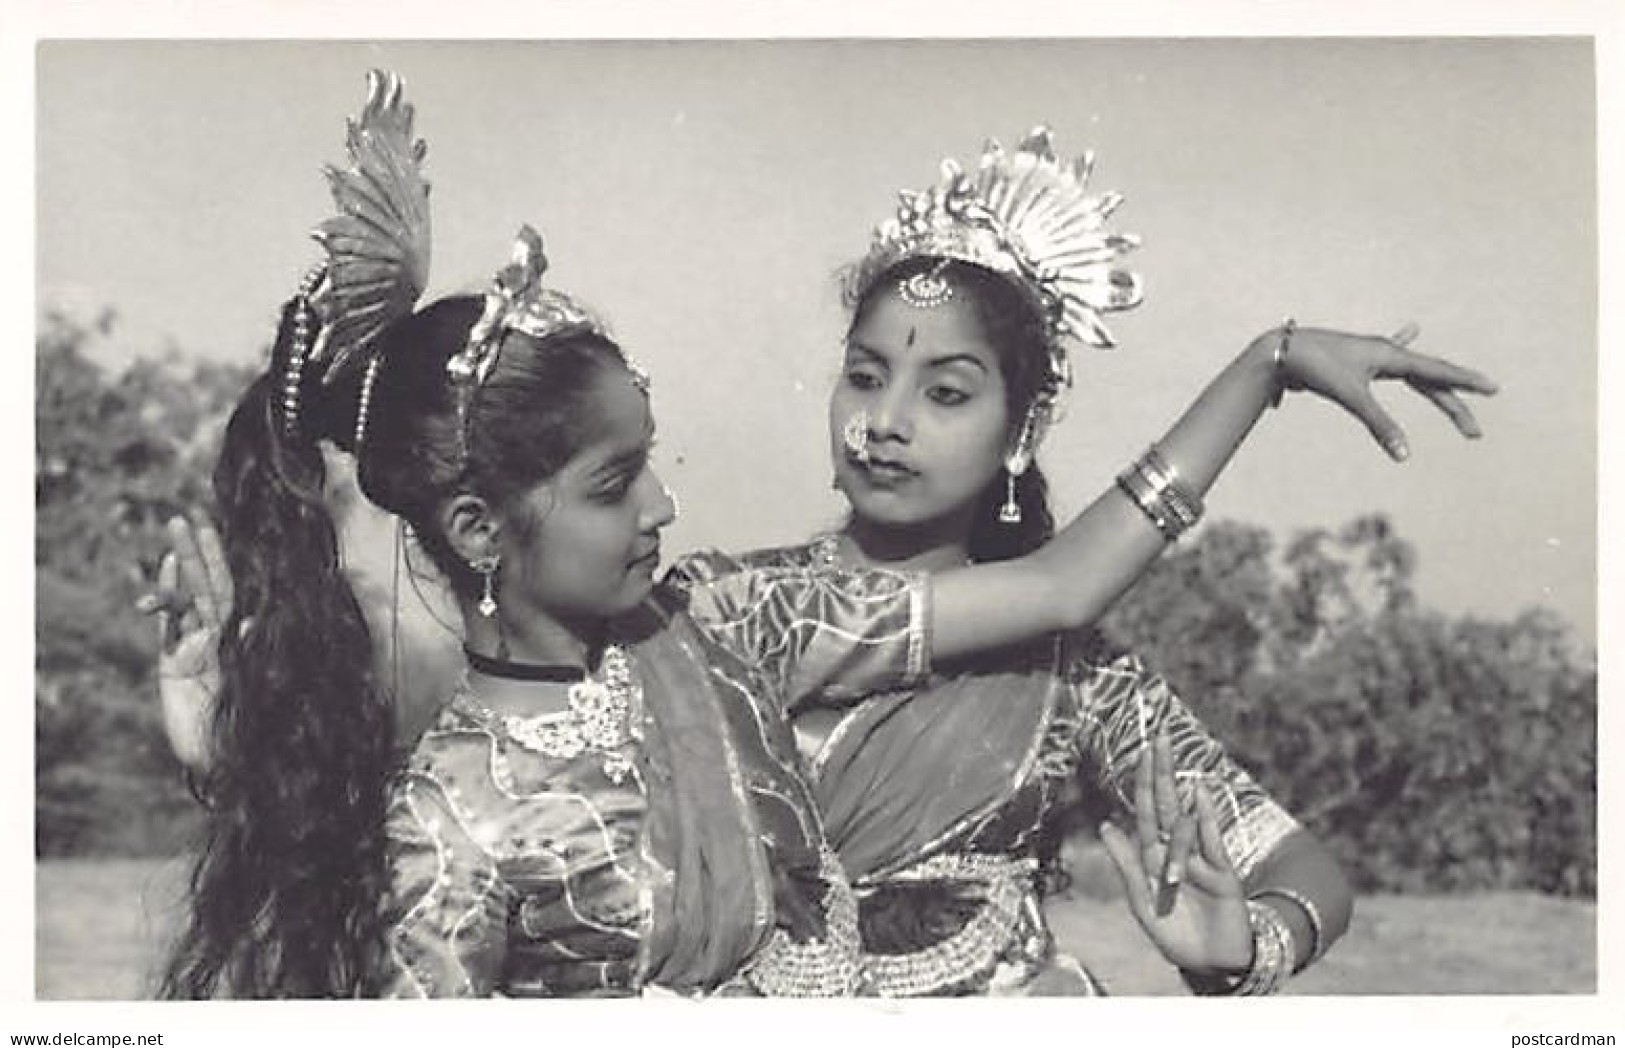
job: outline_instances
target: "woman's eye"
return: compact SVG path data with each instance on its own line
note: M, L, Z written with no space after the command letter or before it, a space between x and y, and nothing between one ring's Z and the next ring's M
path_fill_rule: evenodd
M631 489L631 478L624 478L595 491L593 496L595 500L607 505L617 504L625 500Z
M855 389L862 390L873 390L879 388L881 384L879 376L871 372L862 370L847 371L846 380L848 385Z
M932 386L928 392L928 396L934 401L945 406L956 406L962 404L970 399L970 393L957 388L945 386Z

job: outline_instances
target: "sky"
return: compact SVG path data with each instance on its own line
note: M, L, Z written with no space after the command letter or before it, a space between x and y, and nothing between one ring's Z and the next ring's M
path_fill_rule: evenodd
M1390 388L1383 398L1411 434L1412 461L1393 465L1355 422L1329 406L1296 398L1264 421L1209 499L1209 517L1256 521L1284 533L1384 511L1419 549L1422 599L1445 610L1505 618L1537 603L1556 609L1594 644L1597 285L1594 60L1585 39L873 40L540 42L49 41L37 50L36 306L90 315L108 306L122 319L104 355L115 364L131 351L256 360L277 306L318 252L305 233L329 208L318 165L342 159L342 120L361 105L367 67L400 71L428 146L436 238L431 294L478 287L501 262L521 221L543 231L557 283L594 303L654 375L664 469L684 508L669 548L741 548L796 539L838 518L827 462L824 407L843 326L834 274L859 255L900 189L931 183L943 155L972 160L988 136L1010 143L1039 122L1052 126L1062 152L1097 151L1096 185L1126 194L1116 223L1145 242L1132 261L1147 285L1143 307L1110 320L1120 348L1077 353L1078 386L1042 457L1064 512L1080 508L1157 435L1252 337L1284 318L1376 334L1419 323L1418 347L1495 376L1504 392L1475 406L1487 436L1469 444L1422 401Z

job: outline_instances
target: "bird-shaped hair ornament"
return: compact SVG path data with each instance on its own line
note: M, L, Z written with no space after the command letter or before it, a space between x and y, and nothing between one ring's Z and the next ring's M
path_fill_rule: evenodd
M477 387L484 382L495 365L504 335L514 330L541 341L564 333L589 332L608 337L606 324L589 309L564 292L543 285L542 279L549 265L541 236L529 224L523 225L515 236L509 263L497 272L485 294L483 313L470 332L465 348L447 362L447 372L458 387Z

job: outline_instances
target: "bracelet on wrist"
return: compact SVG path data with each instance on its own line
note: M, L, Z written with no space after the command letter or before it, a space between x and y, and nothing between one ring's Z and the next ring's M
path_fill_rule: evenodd
M1250 900L1259 900L1272 895L1291 903L1304 913L1310 931L1309 949L1302 962L1294 966L1294 974L1308 968L1322 956L1329 945L1318 908L1310 897L1294 889L1282 886L1268 886L1252 893Z
M1291 348L1292 339L1297 327L1296 322L1293 318L1289 317L1283 321L1272 355L1272 375L1275 385L1275 390L1270 403L1271 408L1279 406L1288 387L1284 375L1285 364Z
M1293 933L1277 910L1254 899L1248 899L1245 906L1253 936L1253 956L1248 968L1237 972L1214 972L1182 971L1183 978L1194 993L1201 996L1256 996L1274 994L1292 972L1292 963L1296 953Z

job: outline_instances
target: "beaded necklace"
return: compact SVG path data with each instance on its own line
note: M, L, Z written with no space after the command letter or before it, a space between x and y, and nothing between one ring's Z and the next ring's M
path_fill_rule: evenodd
M602 754L605 774L617 785L632 771L632 763L620 749L638 737L633 724L633 708L641 708L641 688L633 677L629 658L621 647L612 644L604 649L598 674L571 683L567 693L567 710L529 716L497 714L479 701L465 672L458 695L476 718L497 729L520 747L552 759L571 760L591 750Z

